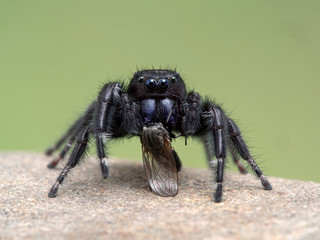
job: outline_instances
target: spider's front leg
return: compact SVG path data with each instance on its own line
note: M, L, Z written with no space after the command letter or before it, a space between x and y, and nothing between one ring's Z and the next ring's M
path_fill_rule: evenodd
M103 143L104 138L109 137L113 135L115 124L116 126L116 121L115 117L119 108L121 100L121 87L120 83L111 83L104 86L100 93L98 97L96 110L93 121L93 132L95 136L98 156L100 161L100 165L102 173L104 179L108 178L109 174L109 169L107 163L107 158L105 154L104 147L104 141Z
M208 159L209 164L212 168L212 154L214 154L217 160L216 174L216 178L217 186L214 196L214 202L221 202L222 198L222 192L223 174L225 162L226 154L226 139L225 141L226 131L225 126L226 124L225 117L222 111L219 107L208 101L203 104L201 98L199 94L195 92L190 92L184 105L184 116L182 122L182 132L186 135L197 135L203 138ZM205 110L203 113L203 109Z
M222 111L219 107L214 106L210 106L210 111L212 112L213 126L214 145L215 155L217 159L217 165L216 180L217 186L216 191L214 195L214 201L217 202L221 202L222 200L222 189L223 177L224 169L226 154L226 150L225 129L225 117Z
M222 111L212 103L208 102L203 105L201 97L198 93L194 92L190 92L188 96L186 101L183 106L184 110L184 116L182 120L181 128L182 132L186 135L199 135L203 138L210 166L212 166L211 161L211 154L213 153L217 159L218 164L216 169L216 178L217 186L216 191L214 195L214 202L221 202L222 198L222 187L223 177L224 163L226 156L225 123L225 117ZM202 109L204 105L205 110L206 108L205 114L203 114ZM212 147L210 150L210 145Z

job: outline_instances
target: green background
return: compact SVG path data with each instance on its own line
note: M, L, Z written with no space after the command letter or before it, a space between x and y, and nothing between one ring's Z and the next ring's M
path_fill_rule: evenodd
M320 181L319 140L320 133L319 128L320 113L319 106L320 20L319 1L166 1L9 1L1 0L0 5L0 110L0 149L4 151L19 150L42 151L56 140L95 97L101 85L108 80L129 79L136 68L165 67L176 67L183 76L190 89L194 89L203 95L213 96L239 124L244 136L265 173L270 175L307 180ZM176 141L175 146L185 166L202 167L207 166L202 147L198 141L189 140L186 147L182 138ZM129 159L142 159L139 139L114 143L109 151L111 155Z

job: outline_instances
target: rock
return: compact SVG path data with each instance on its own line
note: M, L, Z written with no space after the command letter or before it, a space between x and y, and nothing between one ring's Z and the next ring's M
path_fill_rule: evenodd
M50 159L41 154L35 153L0 153L0 193L0 239L245 239L320 239L320 183L291 180L272 177L268 178L272 185L274 190L270 191L263 190L258 180L252 175L241 175L237 173L227 172L225 178L223 202L217 204L212 201L213 187L213 181L209 169L183 169L179 176L180 180L178 196L168 198L160 197L150 192L141 163L116 160L111 161L111 177L105 181L101 176L98 161L94 158L86 160L81 166L74 169L60 188L57 198L48 198L47 194L62 169L60 165L57 169L47 169L46 166Z

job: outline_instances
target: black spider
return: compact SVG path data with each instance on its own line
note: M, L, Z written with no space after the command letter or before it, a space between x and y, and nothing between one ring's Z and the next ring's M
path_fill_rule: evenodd
M58 157L48 164L49 169L55 167L60 160L64 158L69 149L74 145L70 158L49 193L49 197L56 197L59 186L72 168L78 164L86 148L90 136L94 137L103 177L108 179L109 173L107 156L105 154L104 147L106 140L128 136L140 136L143 152L144 164L149 184L153 192L162 196L175 196L178 191L178 178L177 173L181 168L181 161L171 145L172 138L183 136L197 136L203 140L209 163L215 172L217 185L214 197L214 202L222 202L222 192L223 174L227 150L229 150L234 162L242 174L247 172L239 161L238 154L246 161L260 179L264 190L272 190L271 186L251 156L238 128L234 121L225 115L220 106L209 100L205 100L195 91L187 92L183 80L175 70L145 70L136 72L128 86L123 86L118 82L107 83L99 93L98 99L91 104L83 115L74 123L63 137L52 147L45 152L50 155L67 141Z

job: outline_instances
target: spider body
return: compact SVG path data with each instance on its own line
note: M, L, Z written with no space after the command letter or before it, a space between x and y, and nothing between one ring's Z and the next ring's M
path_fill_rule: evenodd
M203 140L209 163L216 157L218 166L212 167L216 175L217 187L213 198L216 203L222 201L222 190L224 165L228 149L234 161L242 173L246 172L239 160L239 155L249 164L255 173L260 179L264 189L271 190L271 186L251 156L238 128L234 121L227 117L220 106L209 100L205 100L195 91L187 92L184 82L177 72L170 70L160 70L144 70L136 72L126 88L117 82L108 83L102 88L96 101L91 104L83 115L74 123L63 137L52 147L45 152L50 155L67 141L58 157L49 163L48 167L52 168L56 166L59 161L64 158L69 149L74 146L68 162L49 193L49 197L56 197L59 186L72 168L78 164L91 135L95 140L103 178L108 178L109 174L108 160L104 148L108 139L118 138L128 136L140 136L142 146L144 164L150 186L153 192L162 196L174 196L178 193L177 173L181 168L181 161L171 145L171 140L177 136L196 136Z

